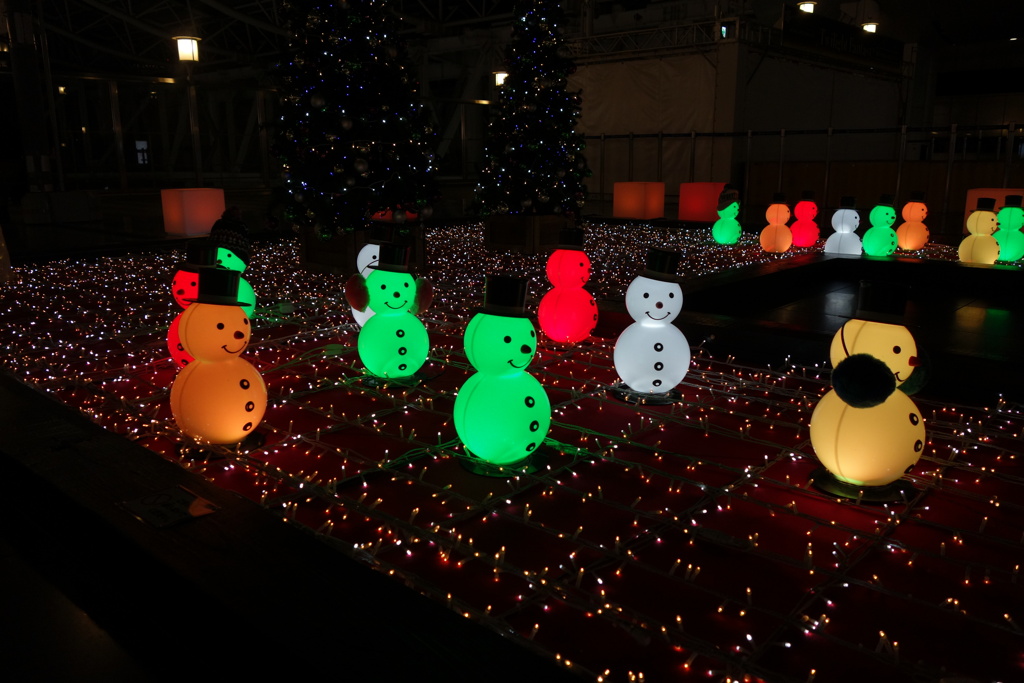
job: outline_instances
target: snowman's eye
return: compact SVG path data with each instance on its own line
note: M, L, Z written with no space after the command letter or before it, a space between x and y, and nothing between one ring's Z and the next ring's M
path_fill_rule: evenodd
M674 298L674 293L670 292L669 294L669 298Z
M892 348L894 354L900 354L901 352L901 347L897 345Z
M223 330L225 327L226 326L222 323L218 323L216 327L217 327L218 330Z
M535 337L536 336L534 331L532 329L530 332L530 336L533 337Z
M643 295L644 299L649 298L650 294L645 292Z
M404 283L404 285L407 289L410 286L408 282Z
M243 325L247 326L249 325L249 321L248 318L243 318Z
M387 288L385 284L382 284L381 287L382 290L385 290Z
M511 343L512 340L510 336L505 336L504 338L504 342L507 343Z

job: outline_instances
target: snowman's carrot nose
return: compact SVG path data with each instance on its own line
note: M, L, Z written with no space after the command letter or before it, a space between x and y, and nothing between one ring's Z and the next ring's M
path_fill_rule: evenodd
M244 333L240 331L235 331L233 335L235 339L243 339L244 337Z
M908 360L910 367L917 367L921 365L920 360L915 356L911 356Z
M663 303L659 301L660 302L656 302L656 308L660 309L663 308Z

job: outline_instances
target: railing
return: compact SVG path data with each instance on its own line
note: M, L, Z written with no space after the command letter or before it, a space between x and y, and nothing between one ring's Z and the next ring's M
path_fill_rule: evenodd
M864 129L841 129L795 130L588 135L586 155L594 175L587 184L590 194L588 210L603 211L602 203L609 202L615 181L665 181L670 203L680 183L704 181L730 182L739 188L752 221L778 191L795 202L804 190L814 190L820 206L837 207L842 196L854 196L869 209L882 194L893 195L897 202L905 202L912 191L925 191L934 220L928 225L939 231L959 232L962 226L967 189L979 187L1024 187L1024 128L1018 124L965 126L956 124L941 128L903 127Z

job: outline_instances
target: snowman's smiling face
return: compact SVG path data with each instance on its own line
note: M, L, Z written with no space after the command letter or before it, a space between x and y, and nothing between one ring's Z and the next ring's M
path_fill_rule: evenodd
M366 283L369 293L369 306L378 314L396 314L409 311L415 302L416 294L416 285L413 276L408 273L386 271L379 269L374 269L368 277Z
M230 249L223 247L218 247L217 252L216 265L223 268L236 271L240 273L246 269L246 263Z
M465 338L465 346L468 358L474 367L480 372L506 373L523 371L533 359L536 348L536 332L531 321L527 318L480 313L475 316L467 327Z
M895 223L896 217L895 208L885 205L877 205L870 211L869 220L872 226L890 227Z
M832 215L832 226L837 233L850 233L855 232L860 223L860 215L855 209L839 209Z
M658 280L642 276L638 276L628 287L625 298L627 310L633 319L639 322L649 324L667 324L672 322L677 316L682 306L683 294L679 283Z
M370 267L378 263L379 259L380 245L371 243L362 247L356 258L356 263L358 271L366 277L371 273Z
M194 303L182 314L179 324L179 332L182 344L195 359L207 362L214 362L236 357L245 350L250 340L251 330L249 320L242 309L235 306Z
M198 297L198 273L194 270L183 270L177 271L172 279L172 294L177 304L183 308L187 308L193 300Z
M591 262L589 258L582 250L560 249L553 252L547 263L546 270L548 278L552 285L556 287L568 287L581 286L589 280L591 269Z

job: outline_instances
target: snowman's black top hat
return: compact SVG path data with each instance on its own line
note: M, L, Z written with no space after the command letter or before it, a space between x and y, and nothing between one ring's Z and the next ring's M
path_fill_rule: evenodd
M511 317L526 317L525 306L528 284L527 278L504 275L490 274L485 277L484 296L484 303L478 312Z
M856 198L853 196L842 196L840 202L840 209L856 209Z
M200 268L216 266L217 246L213 244L207 239L200 239L189 242L186 248L186 252L185 261L179 264L177 269L195 272Z
M408 246L387 242L380 243L379 257L378 261L369 265L370 269L377 269L390 272L399 272L410 273L409 260L409 250Z
M774 204L782 204L786 203L786 197L785 193L779 192L773 193L772 202Z
M1004 207L1022 207L1022 202L1024 202L1024 196L1020 195L1007 195L1004 199Z
M879 206L887 206L892 207L894 204L894 199L893 195L889 194L881 194L878 203Z
M805 201L814 201L815 197L815 192L812 190L803 190L801 193L801 199Z
M655 247L647 250L646 267L641 276L656 280L679 283L683 280L677 273L680 260L680 252Z
M720 193L718 200L717 210L719 211L723 210L735 202L739 202L739 193L737 189L731 185L727 184Z
M234 306L242 306L245 302L239 301L238 290L241 277L238 271L215 267L204 267L198 269L199 281L197 298L188 300L194 303Z
M584 232L582 228L574 227L560 229L557 248L561 249L578 250L582 251L584 243Z
M241 219L241 211L236 207L230 207L223 213L221 218L215 222L210 231L210 241L217 246L228 249L234 253L244 264L249 265L251 245L247 227Z
M903 325L908 298L909 286L899 282L892 282L860 280L855 318L867 321Z
M911 191L909 201L914 202L918 202L923 203L926 197L924 191Z
M977 199L976 210L981 210L994 211L996 202L995 198L987 197L980 197Z

